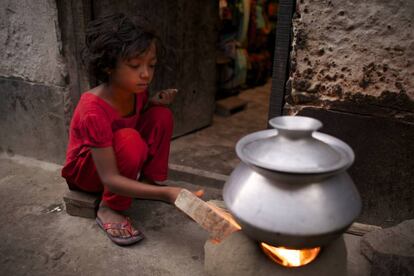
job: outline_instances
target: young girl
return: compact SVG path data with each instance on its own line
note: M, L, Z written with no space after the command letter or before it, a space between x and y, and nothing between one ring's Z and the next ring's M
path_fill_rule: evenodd
M178 187L156 186L156 182L166 180L167 176L170 141L173 129L173 120L171 111L167 107L173 100L178 91L171 89L155 92L155 96L148 100L148 87L152 80L157 60L157 53L160 48L155 35L138 27L122 14L118 14L93 21L87 27L85 56L89 67L102 84L83 94L76 108L71 121L66 161L61 173L70 188L90 192L103 192L96 220L98 224L112 241L120 245L127 245L135 243L142 239L144 235L132 226L130 219L118 212L128 209L133 198L153 199L173 203L182 189ZM194 193L198 196L202 196L203 190Z

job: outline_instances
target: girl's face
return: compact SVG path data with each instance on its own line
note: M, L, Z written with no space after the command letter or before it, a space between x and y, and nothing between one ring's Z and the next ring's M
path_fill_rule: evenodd
M147 50L139 56L129 59L123 60L119 60L117 64L115 69L110 72L110 83L115 86L127 92L134 93L141 93L147 90L148 87L153 78L155 66L157 61L156 52L156 47L154 41Z

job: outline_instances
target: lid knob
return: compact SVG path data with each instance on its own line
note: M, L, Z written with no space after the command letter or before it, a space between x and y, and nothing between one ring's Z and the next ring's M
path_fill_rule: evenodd
M313 118L301 116L282 116L280 117L276 117L270 120L269 119L269 124L274 128L278 130L279 135L283 136L290 139L298 139L305 138L311 136L313 132L321 128L323 124L318 120Z

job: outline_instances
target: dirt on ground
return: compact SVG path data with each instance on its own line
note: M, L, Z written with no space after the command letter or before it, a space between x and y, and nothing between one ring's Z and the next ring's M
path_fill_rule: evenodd
M208 237L208 233L173 206L157 201L135 200L127 213L147 237L141 243L128 247L121 247L112 243L92 219L68 216L65 211L62 197L67 189L66 184L60 176L60 170L55 167L41 168L37 166L23 165L7 159L0 159L0 218L2 222L0 234L3 238L0 248L0 259L1 275L203 275L204 244ZM205 199L220 199L222 191L206 187ZM168 185L180 185L190 189L196 189L200 187L186 183L169 181Z

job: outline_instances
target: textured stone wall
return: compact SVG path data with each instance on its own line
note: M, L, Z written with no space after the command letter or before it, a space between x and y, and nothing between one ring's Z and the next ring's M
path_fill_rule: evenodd
M297 0L297 12L293 23L294 35L291 56L291 69L287 89L285 113L311 116L321 119L325 125L322 131L336 136L348 142L356 153L356 160L350 171L362 195L364 206L360 220L369 223L385 225L394 224L405 219L414 217L412 201L414 197L414 174L413 170L414 140L414 1L410 0L389 1L385 0L362 1L352 0L348 1L332 0Z
M17 1L7 0L1 0L0 17L0 53L1 57L0 68L0 123L1 134L0 139L0 151L5 151L11 154L15 153L55 162L61 163L64 159L67 136L65 128L64 99L67 92L67 74L61 53L60 33L58 23L56 3L52 0L41 0L37 1L21 0Z
M391 1L382 0L370 1L341 1L337 0L309 1L298 1L298 12L297 17L294 21L295 37L291 80L292 90L290 103L294 105L314 105L330 107L330 103L334 101L350 101L357 102L364 101L368 103L378 105L378 109L389 111L384 115L414 122L414 1L407 0Z

